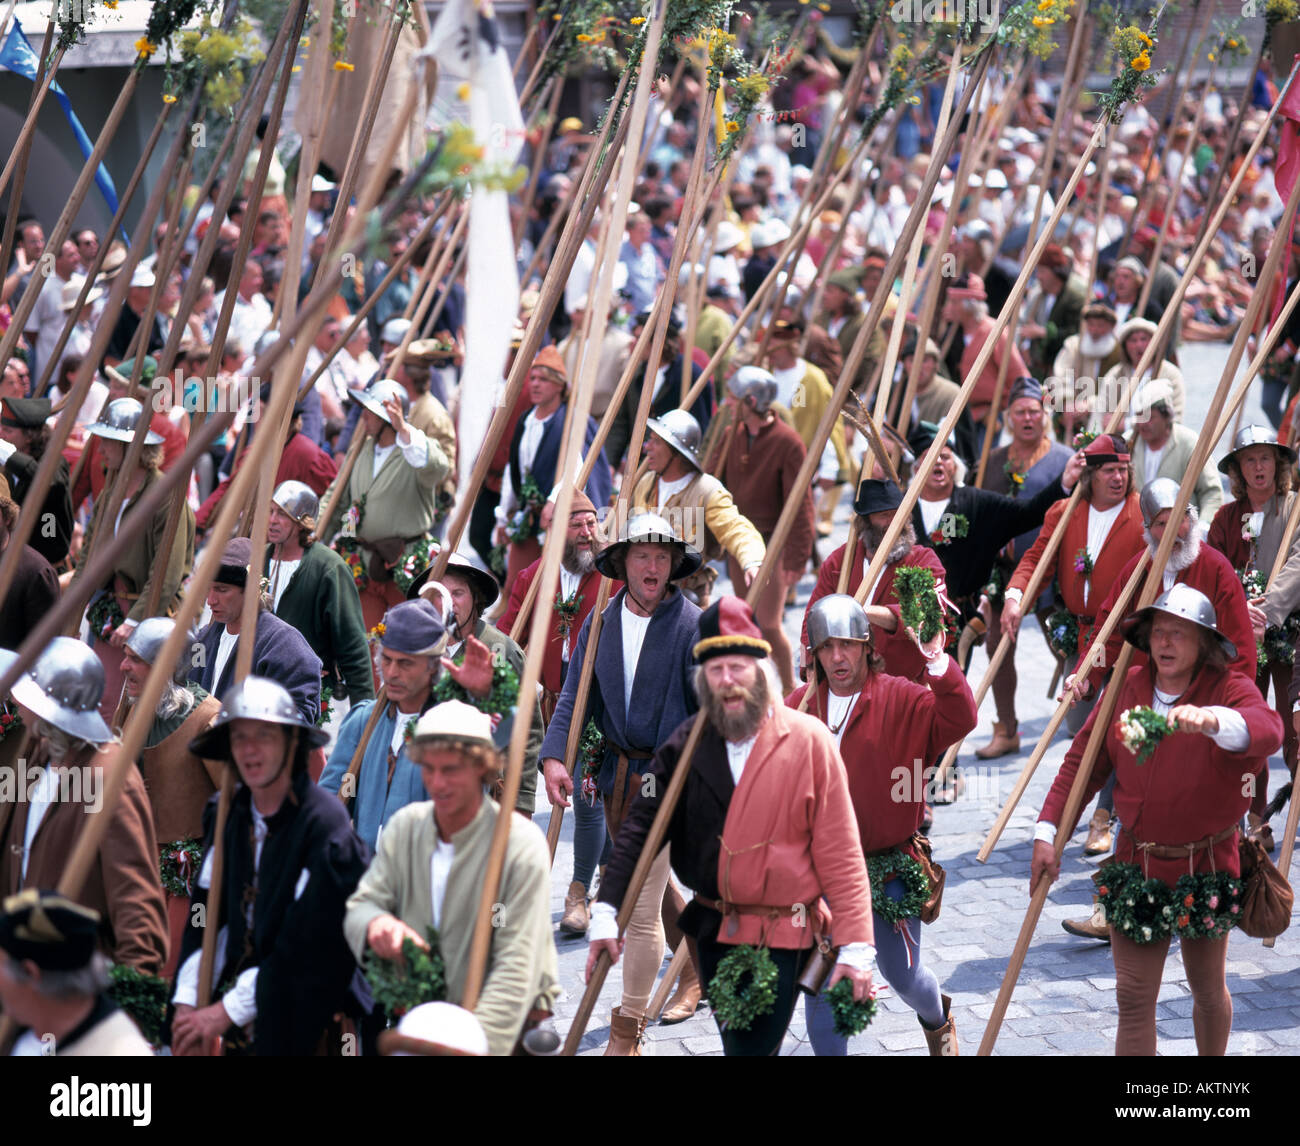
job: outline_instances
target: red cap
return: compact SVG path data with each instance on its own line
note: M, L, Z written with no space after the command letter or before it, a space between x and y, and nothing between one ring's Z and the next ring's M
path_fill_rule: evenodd
M1117 435L1100 434L1083 450L1088 467L1097 467L1116 462L1128 462L1131 458L1125 439Z
M701 614L698 621L700 638L693 648L694 656L699 664L718 656L745 655L763 659L771 654L771 646L763 637L749 606L744 600L733 596L722 596Z

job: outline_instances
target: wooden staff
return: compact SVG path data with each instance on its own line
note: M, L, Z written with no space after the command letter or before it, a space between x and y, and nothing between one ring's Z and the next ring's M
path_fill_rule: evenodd
M1182 299L1213 238L1246 171L1263 140L1265 132L1261 131L1223 199L1219 203L1212 224L1204 230L1201 240L1189 261L1189 265L1157 326L1157 331L1125 386L1123 394L1107 426L1107 433L1122 428L1122 419L1137 383L1153 364L1157 349L1178 314ZM1052 565L1069 517L1082 499L1076 486L1027 587L1023 600L1033 601L1048 570ZM1010 642L1002 641L993 655L975 693L976 708L980 705L1009 650ZM963 741L958 741L951 746L941 762L939 775L943 776L956 759ZM1253 321L1250 315L1257 315L1263 300L1257 286L1244 324L1248 329ZM1068 196L1062 196L1049 226L1040 239L1040 246L1045 245L1045 236L1050 235ZM1296 74L1294 68L1269 116L1274 116ZM1077 167L1069 187L1071 194L1081 168ZM1026 265L1033 265L1041 251L1036 250ZM1083 164L1089 156L1085 153Z
M550 84L551 89L545 114L537 129L539 134L528 179L519 201L519 221L514 232L514 243L516 250L520 245L539 182L541 170L553 133L563 88L557 77L552 77Z
M1132 655L1132 646L1125 642L1116 663L1111 686L1104 691L1099 701L1096 717L1056 832L1055 853L1059 861L1080 812L1093 767L1106 738ZM991 1054L1036 925L1052 883L1044 872L1033 892L1030 904L979 1049L981 1057ZM1181 521L1190 502L1194 487L1215 442L1203 435L1197 442L1170 515L1170 522ZM1178 529L1166 528L1152 563L1152 575L1147 578L1139 602L1139 610L1151 605L1163 589L1163 572L1178 536ZM1245 341L1244 332L1234 344L1232 360L1222 376L1206 418L1207 423L1218 423ZM1275 270L1282 247L1275 243L1265 274ZM1292 217L1300 195L1293 191L1284 219Z
M656 0L631 108L627 145L608 238L620 240L636 173L635 159L646 123L651 89L666 12L666 0ZM504 809L496 819L460 1005L472 1010L476 1004L486 976L493 921L493 905L497 900L512 816ZM553 528L547 539L538 576L543 582L534 614L520 696L531 696L537 686L549 628L552 605L551 594L557 582L565 531ZM584 373L573 399L574 415L569 444L570 456L576 456L584 441L597 358L590 354L584 364ZM517 721L512 732L501 809L511 808L518 794L530 722ZM603 324L607 323L614 268L613 250L607 250L595 262L600 269L592 301L596 317L592 336L597 345L603 338ZM563 482L556 502L555 517L561 521L568 520L575 486Z
M884 295L912 238L938 178L940 166L955 142L956 127L969 104L976 85L971 82L963 93L953 124L936 153L900 243L891 258L892 271L887 267L870 314L859 332L833 398L798 477L796 487L806 486L830 433L832 417L837 417L849 380L865 350L866 341L878 323ZM633 872L618 917L620 935L625 930L650 869L662 847L668 825L690 770L690 765L708 718L702 710L696 717ZM609 956L602 954L593 970L565 1044L565 1054L575 1054L610 965ZM792 523L794 504L790 503L783 512L761 568L751 584L746 598L751 605L758 597ZM978 76L987 69L990 57L986 51L974 67ZM942 437L930 449L937 456ZM883 559L891 540L877 554ZM900 518L890 528L902 529ZM955 423L956 409L948 417Z

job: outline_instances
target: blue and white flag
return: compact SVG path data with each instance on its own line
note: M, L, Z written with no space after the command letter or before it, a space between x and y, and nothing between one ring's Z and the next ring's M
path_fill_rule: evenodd
M39 70L39 58L16 20L0 49L0 66L35 83ZM93 145L73 109L69 98L56 81L51 84L50 89L60 104L83 156L89 158L93 150ZM110 210L115 214L119 206L113 181L101 162L95 176L95 180Z

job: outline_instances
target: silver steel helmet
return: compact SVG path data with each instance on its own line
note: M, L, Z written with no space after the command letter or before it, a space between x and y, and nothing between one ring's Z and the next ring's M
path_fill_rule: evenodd
M691 575L700 568L702 557L698 550L684 542L668 520L656 513L644 512L630 516L620 531L618 539L600 552L595 558L596 567L604 575L616 580L625 580L624 558L630 545L636 543L657 543L672 545L678 554L668 580L677 580Z
M767 371L755 366L743 366L738 369L728 381L728 390L740 403L752 397L759 412L765 413L777 396L778 388L774 376Z
M111 401L101 421L97 421L86 428L88 433L103 438L124 442L132 441L143 411L143 405L134 398L123 397ZM145 432L144 445L160 445L165 439L159 434L151 429Z
M70 637L55 637L29 671L21 676L12 689L13 698L34 713L71 736L92 743L105 743L112 739L112 732L97 711L105 690L105 673L100 661L87 645Z
M151 617L140 622L125 642L125 648L150 665L155 663L166 641L172 635L177 623L169 617ZM189 670L182 653L173 669L172 678L175 683L183 683Z
M1254 445L1272 445L1288 465L1296 465L1297 455L1295 450L1280 443L1274 430L1268 427L1257 425L1248 425L1239 430L1234 437L1232 449L1218 462L1219 472L1229 474L1229 461L1242 451Z
M1173 508L1180 488L1179 483L1169 478L1156 478L1141 489L1139 503L1144 525L1149 528L1158 514L1164 510ZM1189 498L1188 509L1192 505Z
M1201 592L1184 583L1177 583L1169 590L1159 596L1153 604L1126 617L1121 624L1122 636L1143 652L1149 652L1149 628L1144 624L1158 612L1190 622L1214 635L1229 661L1236 659L1237 651L1235 644L1218 631L1216 611L1212 602Z
M814 654L831 639L839 639L865 642L870 640L870 625L864 609L852 595L835 593L821 598L814 603L808 612L807 625L809 645Z
M319 511L319 499L313 490L303 482L291 480L280 483L273 492L272 501L276 505L299 525L309 530L315 528Z
M382 403L391 398L397 398L404 417L409 413L410 399L405 387L393 379L381 378L372 382L363 389L349 389L348 394L365 409L377 415L386 423L391 422Z
M647 428L662 439L697 470L703 469L699 451L702 435L697 421L687 410L675 409L667 412L659 418L652 417L647 420Z
M412 320L398 317L388 320L381 329L380 336L380 342L396 346L400 344L412 326Z
M233 721L244 719L280 725L300 730L310 746L321 746L327 742L328 736L323 730L308 724L301 714L288 690L275 681L251 674L229 689L222 701L222 708L212 725L191 742L190 751L205 759L230 759L229 727Z

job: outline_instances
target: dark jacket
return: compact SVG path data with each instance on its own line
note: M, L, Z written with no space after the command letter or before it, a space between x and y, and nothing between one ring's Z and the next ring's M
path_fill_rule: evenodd
M336 684L331 686L336 696L346 695L354 703L373 697L374 691L369 648L356 581L347 565L337 553L323 544L314 543L307 546L300 562L281 598L275 615L298 631L322 662L322 674L330 681L342 680L344 691ZM269 571L274 547L268 547L265 569Z
M605 454L611 468L616 470L623 459L630 442L645 379L644 363L638 369L611 426L605 446ZM664 384L651 402L648 416L657 418L679 407L682 393L682 361L680 356L675 356L666 362L668 368ZM699 424L702 434L707 430L714 411L714 387L711 379L689 410ZM692 385L702 372L701 368L692 362L691 367ZM639 458L629 463L628 472L635 470Z
M58 579L50 563L36 550L29 545L25 545L19 558L12 585L0 611L0 648L17 650L30 632L54 606L60 595Z
M317 787L304 770L294 777L291 792L279 810L267 819L268 831L257 869L253 868L251 792L242 785L235 791L223 837L224 866L219 924L227 929L226 951L237 958L214 973L214 995L241 971L258 967L253 1052L257 1055L312 1055L335 1012L358 1013L357 1001L349 997L349 985L358 969L341 929L346 903L369 863L370 852L352 829L347 813L336 796ZM214 795L204 812L204 859L214 841L217 799ZM182 962L202 945L203 928L187 927L182 946ZM257 876L250 936L245 919L243 900ZM190 907L207 901L208 892L196 884Z
M560 452L562 445L567 407L562 403L545 425L530 472L544 498L548 495L555 484ZM595 506L600 507L609 504L612 487L611 467L605 462L609 452L607 446L592 468L585 490ZM514 489L522 504L523 475L520 466L519 451L527 415L516 423L509 450L509 465ZM584 456L589 449L597 431L597 422L589 417L584 443Z
M297 630L271 613L264 610L258 614L250 673L277 681L289 691L299 711L305 719L314 725L319 714L321 679L321 661ZM232 652L219 681L214 680L220 636L224 626L213 622L203 628L196 636L195 643L202 646L204 654L201 662L193 667L187 678L200 684L210 693L222 699L232 685L238 648Z
M597 783L603 794L612 793L620 748L649 755L668 739L674 729L699 709L693 683L693 648L698 639L699 608L674 590L651 617L634 678L630 711L625 703L622 638L622 607L626 589L620 590L604 611L587 714L581 719L594 718L606 739L606 751ZM580 630L562 691L541 748L541 758L565 759L566 743L591 627L590 615Z
M966 486L956 487L945 513L967 518L968 528L966 537L953 536L938 545L926 532L919 503L913 509L912 519L918 543L935 549L946 571L948 595L953 602L960 605L959 599L978 593L987 582L997 553L1012 539L1041 524L1050 506L1066 496L1058 481L1045 487L1030 499L1013 498Z
M25 513L38 512L38 518L27 542L54 566L62 561L69 552L74 522L69 488L70 476L67 462L60 458L55 469L53 478L39 511L26 503L27 496L33 487L40 464L38 460L20 450L15 450L3 467L10 486L12 498Z

